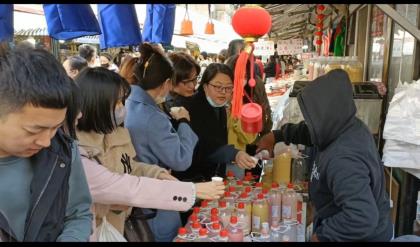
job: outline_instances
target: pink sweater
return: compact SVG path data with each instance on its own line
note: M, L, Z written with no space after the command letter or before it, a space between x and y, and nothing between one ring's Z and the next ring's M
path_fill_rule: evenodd
M123 174L113 173L103 166L94 161L82 156L81 158L87 179L91 195L94 203L124 205L137 207L179 211L186 211L194 205L195 201L195 184L188 182L172 181L155 179L151 178L134 176L127 174ZM94 219L93 224L94 232L91 237L91 241L96 241L96 223ZM80 154L86 154L86 152L80 147ZM181 196L182 200L178 200Z

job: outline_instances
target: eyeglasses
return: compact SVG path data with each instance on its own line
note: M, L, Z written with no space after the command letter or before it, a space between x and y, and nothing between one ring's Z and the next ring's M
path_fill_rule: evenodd
M191 79L182 80L181 83L183 83L185 85L192 83L194 86L196 85L199 79L199 76L197 76Z
M214 85L210 83L208 84L211 85L217 92L221 93L225 92L223 93L231 93L233 90L233 86L230 86L226 87Z

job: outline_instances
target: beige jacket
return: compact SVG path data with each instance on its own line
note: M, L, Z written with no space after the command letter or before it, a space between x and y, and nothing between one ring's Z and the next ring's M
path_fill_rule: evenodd
M100 134L93 132L77 131L77 137L80 143L79 146L85 150L89 159L96 160L101 164L108 168L111 172L116 172L121 174L126 173L137 176L143 176L153 178L157 178L161 172L166 172L166 170L156 165L152 165L135 161L134 158L136 154L130 138L128 130L122 127L119 127L110 134ZM102 217L106 216L108 221L123 234L125 220L131 212L131 208L124 211L111 211L110 205L101 204L95 203L94 205L96 220L96 226L99 226L102 222Z

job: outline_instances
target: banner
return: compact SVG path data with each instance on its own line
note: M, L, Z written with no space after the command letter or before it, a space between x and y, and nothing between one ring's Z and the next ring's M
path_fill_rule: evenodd
M146 42L156 43L160 43L164 45L170 45L174 31L175 19L175 4L147 4L147 9L146 18L143 29L143 40Z
M13 30L14 32L13 25L13 4L0 4L0 42L5 41L9 41L9 42L13 40Z
M302 50L303 44L303 39L290 39L288 40L279 40L277 43L277 51L279 55L293 55L300 54L304 51Z

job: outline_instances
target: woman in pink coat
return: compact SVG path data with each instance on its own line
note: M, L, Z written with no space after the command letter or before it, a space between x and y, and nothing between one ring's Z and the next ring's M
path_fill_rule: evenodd
M94 203L109 206L108 210L129 211L129 207L134 207L151 208L182 211L186 211L194 205L196 198L207 199L218 199L224 191L224 184L210 182L196 184L176 181L160 180L162 179L177 180L165 171L160 172L158 166L144 164L136 164L146 166L148 170L156 170L152 178L145 177L138 173L134 175L119 172L112 168L101 165L94 159L90 158L88 152L83 148L79 148L82 161ZM73 106L68 108L67 115L67 131L74 139L76 132L74 122L81 117L80 108L83 99L80 98L80 92L76 83L74 86ZM101 68L91 69L94 70L100 70L98 73L112 74L111 78L118 77L119 83L127 83L120 76L112 72L107 71ZM115 226L120 226L122 222L109 222ZM92 211L97 215L97 208L92 204ZM96 237L93 233L91 240L96 241ZM97 224L94 219L93 228L96 229ZM100 214L110 216L109 212L102 213ZM133 163L133 170L137 170L136 169ZM112 104L108 104L112 109ZM113 120L117 117L112 116ZM121 233L123 229L119 229ZM113 111L111 115L115 114Z

